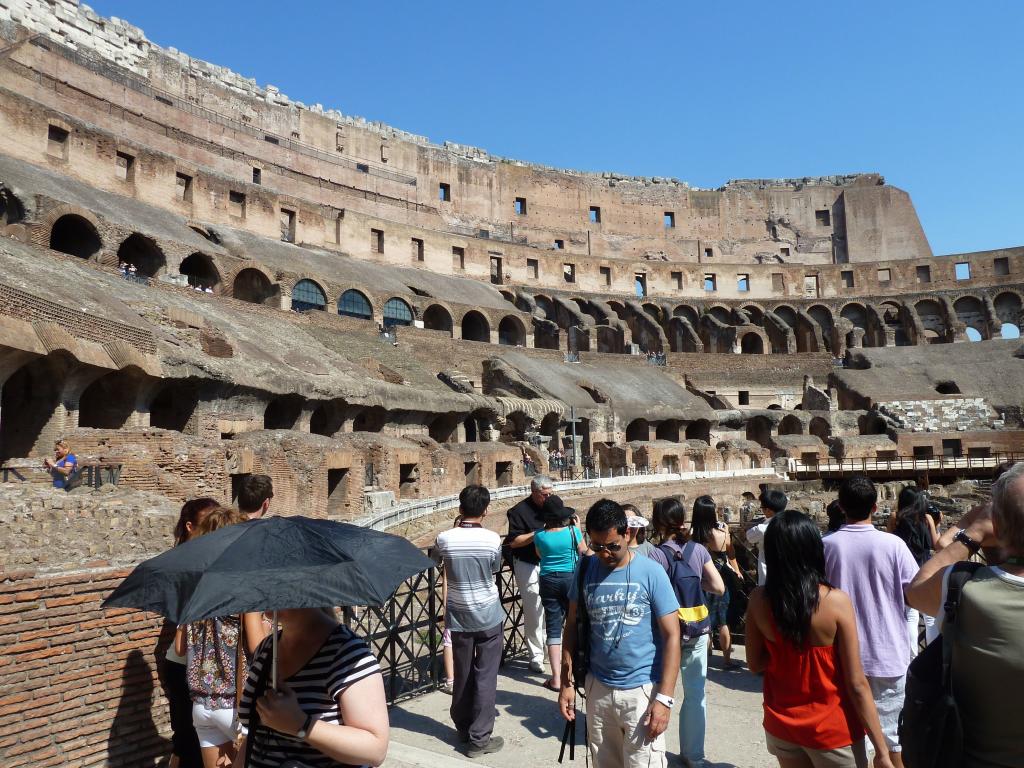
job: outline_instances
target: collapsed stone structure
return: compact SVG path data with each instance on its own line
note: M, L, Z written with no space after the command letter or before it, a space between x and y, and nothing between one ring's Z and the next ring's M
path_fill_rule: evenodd
M276 511L367 522L389 506L446 496L471 481L497 488L522 484L527 467L549 470L556 450L604 475L639 470L663 475L770 467L781 458L813 465L830 459L997 455L1024 449L1021 329L1024 248L934 257L908 195L873 173L798 179L733 181L710 191L675 180L568 171L502 158L290 100L277 90L148 41L141 30L67 0L0 0L0 458L23 478L45 481L37 462L63 436L81 458L120 466L120 485L157 498L164 511L197 494L230 501L239 478L255 471L273 475ZM78 579L100 578L138 549L114 547L100 558L67 558ZM5 562L12 594L40 576L25 558ZM18 636L19 651L46 659L52 647ZM66 508L77 520L84 500ZM81 763L102 759L96 748Z

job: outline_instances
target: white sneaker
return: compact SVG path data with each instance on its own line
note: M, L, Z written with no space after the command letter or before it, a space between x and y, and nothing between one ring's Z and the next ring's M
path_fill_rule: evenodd
M544 663L534 660L530 662L529 667L530 671L537 673L543 673L545 670Z
M453 695L453 682L445 680L439 687L440 691L448 695Z

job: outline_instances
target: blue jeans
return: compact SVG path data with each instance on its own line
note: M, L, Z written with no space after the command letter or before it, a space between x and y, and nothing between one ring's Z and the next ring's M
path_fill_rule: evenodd
M679 715L680 729L680 743L682 755L692 762L705 759L706 702L705 689L708 660L709 635L705 634L695 641L683 642L680 671L683 689L683 700Z
M575 575L573 571L545 574L540 576L540 597L544 609L547 645L557 645L561 643L564 623L569 601L569 592Z

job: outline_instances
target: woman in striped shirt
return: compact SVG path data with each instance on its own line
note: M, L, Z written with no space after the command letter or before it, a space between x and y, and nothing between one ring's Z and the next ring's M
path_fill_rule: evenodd
M278 669L279 688L274 692L271 679L271 638L264 639L254 656L239 708L240 723L250 730L247 737L251 768L276 768L289 758L314 768L379 765L386 757L389 735L389 722L382 675L377 660L365 642L335 620L333 613L319 609L279 610ZM246 748L241 749L235 767L245 766Z

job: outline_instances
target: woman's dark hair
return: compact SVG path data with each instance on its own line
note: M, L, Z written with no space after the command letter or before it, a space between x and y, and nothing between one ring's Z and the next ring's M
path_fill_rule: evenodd
M932 543L930 539L929 530L924 518L928 513L929 502L926 494L908 486L901 491L898 497L898 504L897 521L893 533L905 542L919 565L923 564L927 560Z
M923 494L914 486L908 486L902 488L899 493L897 499L897 507L900 512L914 504Z
M678 534L679 530L685 523L685 509L679 499L674 497L666 497L655 502L653 509L653 527L660 537L664 540L672 538Z
M174 529L174 535L175 545L179 545L185 541L188 535L187 524L190 524L193 530L197 527L198 521L201 515L211 509L219 506L217 501L207 496L186 501L182 506L179 518Z
M716 505L712 497L708 495L702 495L695 500L693 506L693 512L690 530L690 540L705 545L712 543L712 533L717 527L717 510Z
M837 498L829 503L826 509L827 519L827 528L828 532L836 532L845 522L845 514Z
M783 637L798 647L804 647L808 641L811 619L820 604L819 586L826 584L824 550L818 526L807 516L795 510L787 510L775 515L765 534L764 548L767 573L765 589L775 623Z
M546 528L552 528L564 526L569 519L575 514L575 510L565 506L563 501L558 495L550 495L545 501L542 510L544 522Z

